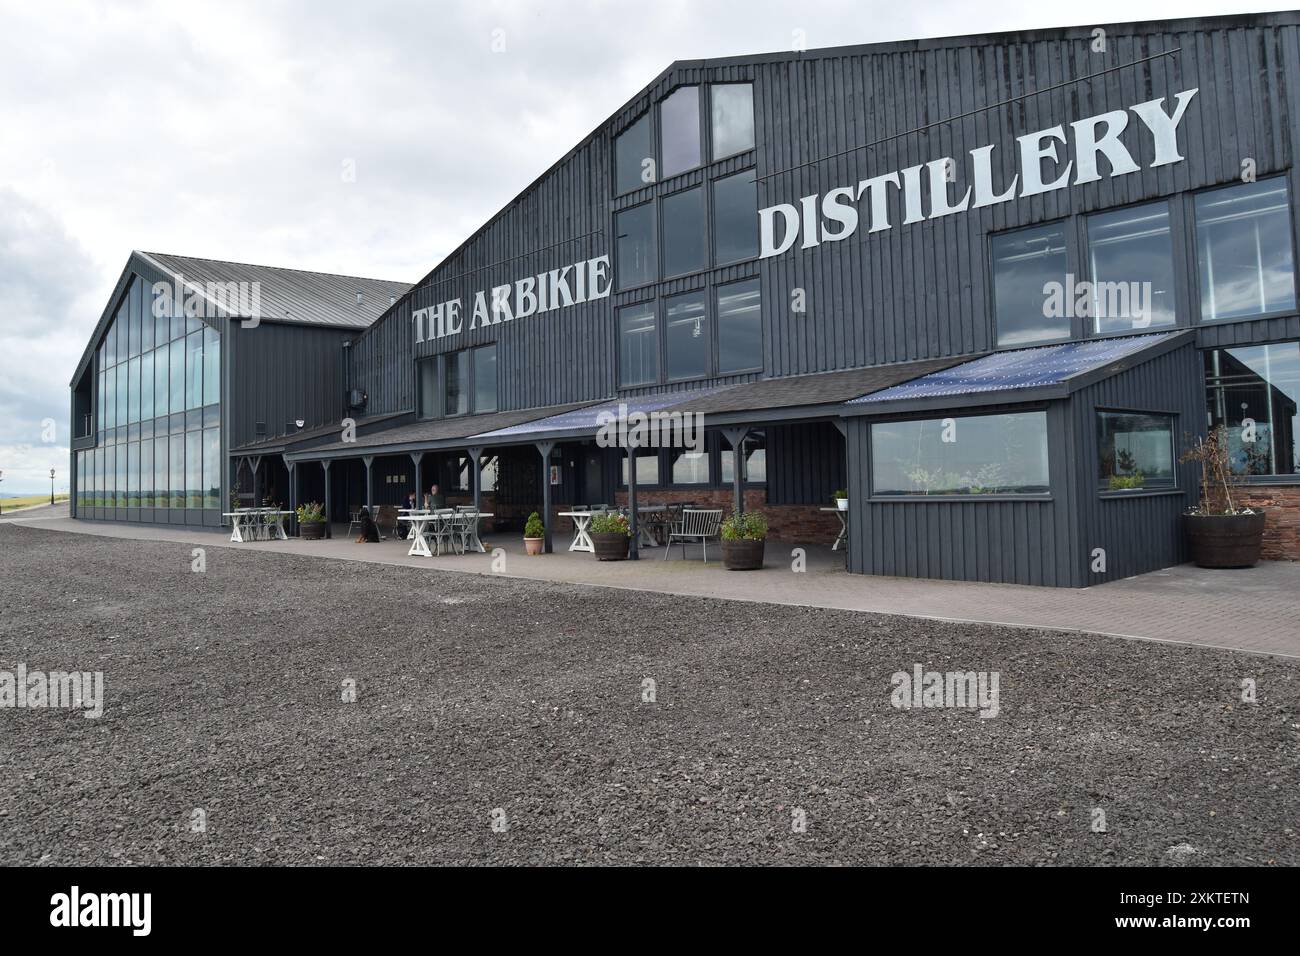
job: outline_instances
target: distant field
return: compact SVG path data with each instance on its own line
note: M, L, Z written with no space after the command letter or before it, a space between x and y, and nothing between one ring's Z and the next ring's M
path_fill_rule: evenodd
M0 508L6 509L17 508L49 503L49 494L10 498L0 498ZM55 494L55 502L68 501L68 494Z

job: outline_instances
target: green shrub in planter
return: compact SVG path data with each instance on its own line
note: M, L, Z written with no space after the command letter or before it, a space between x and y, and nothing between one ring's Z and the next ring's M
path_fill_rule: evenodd
M594 515L590 523L590 532L594 534L620 534L631 537L631 530L629 520L625 515L617 512L607 512Z
M749 540L765 541L768 531L768 523L762 512L752 511L739 514L733 513L725 518L721 526L721 536L724 541Z
M625 515L615 512L608 512L594 515L591 522L589 531L595 555L601 561L625 559L628 555L631 532L629 519Z
M1144 475L1139 471L1129 475L1114 475L1109 478L1109 490L1113 491L1126 490L1134 490L1144 488Z
M545 530L544 524L538 512L535 511L529 515L526 521L524 532L524 538L544 538Z

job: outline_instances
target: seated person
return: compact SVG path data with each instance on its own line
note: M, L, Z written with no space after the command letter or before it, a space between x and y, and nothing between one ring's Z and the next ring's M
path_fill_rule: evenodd
M361 532L357 538L355 543L378 543L380 540L379 530L370 514L369 509L363 508L361 511Z
M441 509L446 507L446 501L445 496L441 493L439 484L435 483L431 486L429 495L426 496L426 508L433 510Z

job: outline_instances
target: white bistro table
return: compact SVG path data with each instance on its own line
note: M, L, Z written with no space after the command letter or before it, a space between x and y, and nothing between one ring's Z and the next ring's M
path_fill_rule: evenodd
M437 513L419 510L400 509L410 514L399 514L398 520L410 522L412 543L408 551L409 556L434 556L428 544L429 525L435 522L448 522L454 519L467 519L471 521L469 540L469 546L481 553L486 553L486 548L480 540L478 526L481 519L494 517L494 513L486 512Z
M591 520L594 516L606 512L576 511L557 512L558 516L570 517L574 525L574 538L569 548L570 552L594 552L594 547L589 534L589 528Z
M283 518L292 512L268 508L255 508L251 509L237 509L232 512L223 513L223 516L231 518L232 528L231 541L241 543L258 539L262 530L268 530L273 527L277 538L281 540L289 540L283 526Z
M840 525L840 529L836 537L832 546L832 551L838 550L842 544L846 544L847 524L846 519L847 513L847 509L840 509L838 506L833 508L825 507L818 509L824 512L833 512L837 515Z

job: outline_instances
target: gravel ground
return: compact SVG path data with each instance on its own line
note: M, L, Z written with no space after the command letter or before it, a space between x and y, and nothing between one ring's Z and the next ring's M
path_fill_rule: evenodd
M0 525L0 668L103 670L107 704L98 721L68 710L0 709L0 864L513 864L517 863L778 864L1297 864L1300 663L1233 652L803 608L717 601L211 548L204 573L192 573L190 545L109 539ZM968 709L894 709L890 675L919 663L927 669L999 672L1000 714L989 720ZM1256 680L1258 703L1240 701L1245 677ZM644 678L655 681L655 702L642 701ZM342 701L345 680L356 681L356 702ZM206 816L206 832L192 832L196 809Z

